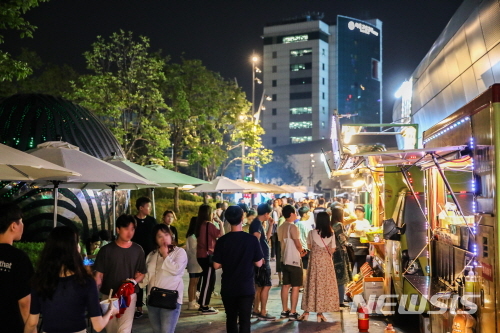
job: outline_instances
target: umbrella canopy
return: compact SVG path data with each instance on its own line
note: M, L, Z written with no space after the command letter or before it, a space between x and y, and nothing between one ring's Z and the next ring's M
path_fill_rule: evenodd
M307 188L304 186L298 186L284 185L279 186L284 190L287 191L284 193L307 193Z
M218 192L227 193L231 193L244 192L250 190L255 190L255 187L249 185L243 182L239 182L226 177L220 176L217 177L208 184L204 184L197 187L187 192L200 193Z
M56 180L71 176L76 178L81 175L78 172L70 170L55 164L2 144L0 144L0 180L13 181L32 181L40 179L54 179Z
M181 187L185 185L190 185L209 184L210 182L194 177L177 172L163 168L162 166L156 165L148 165L144 167L150 169L158 173L162 181L157 183L165 187Z
M135 189L146 186L150 187L159 185L148 180L80 151L78 147L62 141L52 141L39 144L36 149L28 151L29 154L43 159L53 163L76 171L80 173L82 177L69 176L57 179L62 181L59 187L86 189L106 189L113 185L118 189Z
M54 187L54 227L57 222L57 211L58 187L74 188L103 189L111 188L113 192L113 226L115 222L115 191L117 188L124 189L132 189L146 185L151 187L158 185L143 178L80 151L78 147L62 141L53 141L40 144L36 148L27 152L30 154L58 165L72 169L80 173L82 177L69 176L63 177L56 180L52 178L50 181ZM114 226L112 231L115 232Z
M159 185L161 187L181 187L185 185L195 185L209 182L177 172L166 169L158 165L142 166L132 162L124 158L115 156L111 156L103 159L107 162L115 166L139 176ZM154 188L148 185L138 185L139 188L151 188L153 207L153 215L156 219L155 199L154 194Z

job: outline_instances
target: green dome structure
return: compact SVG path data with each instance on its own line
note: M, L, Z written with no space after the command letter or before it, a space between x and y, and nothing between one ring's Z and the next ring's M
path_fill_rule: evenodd
M44 94L17 94L0 100L0 143L25 151L35 148L39 143L62 140L79 147L81 151L98 158L109 156L114 152L118 156L124 157L123 150L113 135L92 112L68 100ZM110 230L112 212L111 193L107 191L81 190L59 188L58 225L68 225L81 233L83 240L93 233L105 229ZM19 182L0 182L0 201L13 202L20 205L23 210L25 228L23 240L30 241L43 241L53 227L53 195L50 189L38 187L34 184ZM129 200L129 191L117 191L116 215L118 216L128 208Z

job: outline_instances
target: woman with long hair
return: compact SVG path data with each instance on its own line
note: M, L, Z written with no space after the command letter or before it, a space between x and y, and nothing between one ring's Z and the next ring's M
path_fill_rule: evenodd
M188 260L185 250L175 245L172 232L168 226L164 224L156 224L153 230L153 237L156 248L146 257L147 273L144 279L141 283L141 287L147 286L147 292L148 296L153 287L170 290L178 290L178 296L176 309L166 309L148 305L148 309L149 317L154 333L174 333L180 314L184 287L183 280L183 276Z
M339 297L340 307L344 307L344 301L345 285L351 281L352 281L352 271L346 248L347 238L344 232L343 224L344 218L344 212L342 208L338 207L332 207L331 212L331 224L335 234L336 250L333 255L333 261L337 280Z
M214 309L213 307L209 307L211 296L214 288L216 276L211 259L214 251L216 240L223 235L223 228L218 229L212 222L212 207L206 204L202 204L199 208L199 210L196 223L195 234L197 241L197 260L202 269L202 283L199 300L200 306L199 311L205 315L217 314L218 310Z
M196 310L199 308L199 304L196 303L196 295L197 287L199 280L202 275L202 269L197 260L197 239L195 235L195 230L197 219L197 217L192 217L186 235L186 250L188 258L187 270L189 275L188 298L189 302L188 306L188 310Z
M78 236L71 228L65 226L54 228L50 233L40 257L37 270L33 278L33 287L31 295L31 304L30 313L25 328L25 333L35 332L41 312L43 316L43 332L86 332L86 313L90 316L94 331L101 331L107 324L111 316L119 311L111 304L106 313L102 317L97 287L95 281L85 268L79 250Z
M307 320L310 312L317 312L317 321L327 321L323 314L325 312L330 312L339 311L339 298L335 272L332 259L332 256L336 248L334 233L330 224L330 216L325 212L321 212L317 214L316 223L316 229L309 232L307 241L310 252L309 264L307 272L307 287L304 291L301 308L304 312L299 320Z

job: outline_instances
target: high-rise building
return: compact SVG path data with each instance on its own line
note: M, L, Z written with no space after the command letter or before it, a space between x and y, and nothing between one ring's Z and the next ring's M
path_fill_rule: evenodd
M363 21L338 15L335 24L329 24L322 20L322 15L308 15L298 19L292 19L269 25L264 28L264 90L272 100L266 103L266 109L261 116L263 128L265 129L264 143L268 148L330 138L330 123L333 110L337 109L340 114L358 114L350 120L359 123L377 123L381 121L382 99L382 22L378 19Z

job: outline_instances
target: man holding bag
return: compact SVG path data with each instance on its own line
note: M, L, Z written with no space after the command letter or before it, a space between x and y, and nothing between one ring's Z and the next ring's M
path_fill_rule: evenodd
M288 318L292 321L298 320L298 316L296 309L298 301L299 291L303 284L302 262L301 257L307 254L300 242L300 237L298 227L293 223L297 218L296 209L291 205L286 205L282 211L285 221L278 229L278 238L281 245L282 258L283 282L281 291L281 295L283 310L281 314L281 318ZM291 299L291 308L288 307L288 296L290 288L292 288Z
M264 257L264 271L266 283L263 285L257 285L253 312L252 316L257 318L262 321L273 321L277 318L268 314L266 309L270 288L271 290L271 270L269 262L270 260L270 250L268 242L275 222L270 216L272 209L268 204L260 204L257 209L258 217L253 220L249 228L249 233L255 236L259 241ZM269 225L266 232L262 224L267 221Z

